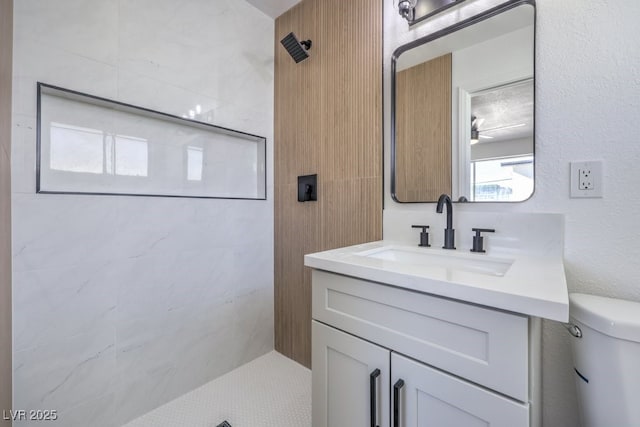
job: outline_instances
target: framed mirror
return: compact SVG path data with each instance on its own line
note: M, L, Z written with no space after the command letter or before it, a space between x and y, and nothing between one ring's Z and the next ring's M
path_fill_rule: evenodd
M396 49L392 58L391 107L391 192L394 200L403 203L435 202L442 193L450 194L453 200L473 202L515 202L527 200L534 192L535 138L534 128L535 88L535 2L531 0L514 0Z

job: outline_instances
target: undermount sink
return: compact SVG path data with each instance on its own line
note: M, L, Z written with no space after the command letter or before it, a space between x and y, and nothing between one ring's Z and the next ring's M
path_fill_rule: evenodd
M568 296L562 256L559 252L538 252L526 253L508 248L492 247L491 253L471 253L468 244L460 244L461 248L454 250L446 250L439 247L422 247L398 241L382 240L305 255L305 266L315 269L413 291L452 299L541 318L564 322L568 321Z
M442 268L449 270L453 270L469 272L485 275L503 277L513 264L513 260L509 259L498 258L481 255L461 254L457 252L446 252L436 249L403 247L399 246L384 246L382 247L355 253L354 255L365 257L390 261L400 264Z

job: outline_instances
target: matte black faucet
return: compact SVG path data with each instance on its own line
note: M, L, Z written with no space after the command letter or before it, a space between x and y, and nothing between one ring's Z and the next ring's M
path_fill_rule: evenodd
M444 231L444 244L443 249L455 249L455 231L452 227L452 218L453 210L451 198L446 194L442 194L439 198L437 204L436 212L441 214L443 210L443 206L446 202L447 216L447 225Z

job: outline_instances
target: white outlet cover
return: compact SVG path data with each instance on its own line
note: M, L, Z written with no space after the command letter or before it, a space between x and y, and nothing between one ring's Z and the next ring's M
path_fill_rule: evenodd
M592 161L579 161L570 163L570 171L571 175L570 180L570 198L603 198L603 161L599 160L594 160ZM592 189L580 189L580 170L586 170L590 171L590 181L592 185Z

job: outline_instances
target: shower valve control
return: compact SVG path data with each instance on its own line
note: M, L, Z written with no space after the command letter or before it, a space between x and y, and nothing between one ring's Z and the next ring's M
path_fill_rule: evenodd
M298 202L317 201L317 174L312 175L298 176Z

